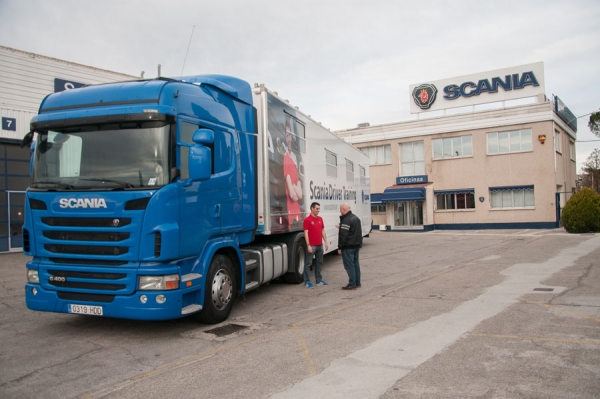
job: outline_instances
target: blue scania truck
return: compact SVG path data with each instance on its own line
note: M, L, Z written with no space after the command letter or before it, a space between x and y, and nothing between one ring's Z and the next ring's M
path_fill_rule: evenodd
M95 85L51 94L44 99L22 144L32 149L31 180L26 196L23 250L29 257L25 293L27 307L31 310L145 320L165 320L194 314L204 323L218 323L227 319L237 296L276 279L301 284L306 254L302 223L312 201L320 202L331 251L337 247L338 206L347 201L363 223L363 235L370 231L369 159L263 85L251 85L241 79L220 75L203 75L174 79L162 78Z

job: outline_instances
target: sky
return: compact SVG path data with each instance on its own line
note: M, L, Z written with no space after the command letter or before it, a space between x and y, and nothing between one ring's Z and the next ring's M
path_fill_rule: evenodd
M417 1L395 0L162 0L0 0L0 45L98 68L139 76L143 70L147 79L157 76L160 63L162 76L175 77L183 75L220 74L236 76L252 83L262 83L333 131L355 128L359 123L386 124L415 119L410 113L410 85L538 62L544 62L545 91L548 98L557 94L577 117L600 110L600 0ZM594 149L600 148L600 138L592 134L587 127L589 115L579 118L576 149L578 170Z

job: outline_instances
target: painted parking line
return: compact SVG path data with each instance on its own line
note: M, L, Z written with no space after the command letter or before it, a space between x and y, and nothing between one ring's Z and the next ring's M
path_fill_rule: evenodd
M563 343L583 345L600 345L600 341L569 339L547 337L525 336L512 335L500 334L487 334L473 333L468 335L472 337L491 338L503 339L512 340L518 340L540 342L548 342Z
M587 315L579 312L575 312L564 309L560 306L556 305L552 305L535 301L527 300L523 298L519 298L519 301L523 303L536 305L537 306L548 308L567 314L580 318L593 320L600 323L600 318L593 316Z

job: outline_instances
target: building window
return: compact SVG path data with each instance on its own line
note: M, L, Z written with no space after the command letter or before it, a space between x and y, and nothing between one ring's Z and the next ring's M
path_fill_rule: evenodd
M560 131L556 130L555 129L554 141L555 151L559 153L561 153L562 152L561 147L561 136Z
M330 151L326 150L326 174L328 177L332 177L337 178L337 155Z
M524 129L522 130L504 132L495 132L487 134L487 140L488 154L499 154L515 152L530 151L532 150L532 133L531 129Z
M371 205L371 213L386 213L386 205L384 204L381 204L377 205Z
M360 175L360 185L365 185L367 184L366 169L364 166L359 165Z
M347 159L346 160L346 180L349 182L354 182L354 166L353 162Z
M464 190L458 190L438 191L434 192L437 208L437 210L447 210L470 209L475 209L475 198L473 189L466 189Z
M576 160L576 158L575 143L572 141L569 142L570 150L570 159L574 161Z
M362 152L369 156L370 161L370 165L374 165L389 164L391 163L391 145L381 145L383 146L367 147L359 148Z
M464 136L449 138L432 139L433 153L433 160L450 158L471 156L473 155L472 142L472 135Z
M490 188L491 205L492 209L521 208L533 208L535 205L534 190L534 186L518 186L514 187L502 187Z
M401 169L400 174L401 176L424 175L425 173L424 150L424 142L422 141L406 143L400 144L401 150Z

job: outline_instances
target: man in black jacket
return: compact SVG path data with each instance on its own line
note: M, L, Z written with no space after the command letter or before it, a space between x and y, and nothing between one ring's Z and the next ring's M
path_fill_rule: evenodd
M351 290L361 286L361 277L359 261L359 251L362 245L362 231L360 219L351 212L349 203L345 203L340 206L340 219L338 245L338 254L342 255L344 267L349 277L349 283L341 289Z

